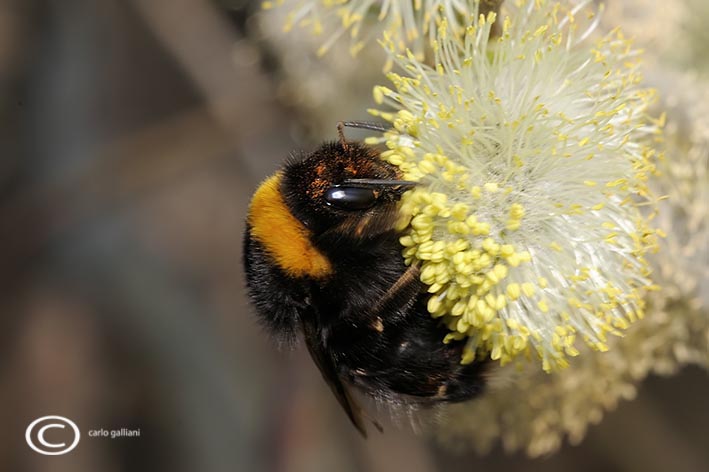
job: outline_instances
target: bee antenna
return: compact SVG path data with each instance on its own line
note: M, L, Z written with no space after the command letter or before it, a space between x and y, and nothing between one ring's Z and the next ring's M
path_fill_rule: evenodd
M354 128L371 130L372 131L385 132L389 129L385 125L378 123L374 122L360 121L341 121L337 123L338 138L342 146L346 152L349 148L344 135L344 128L347 127Z
M375 131L384 132L388 130L388 127L380 123L365 121L345 121L338 123L338 129L340 126L345 127L364 129Z
M349 151L349 146L347 143L344 133L344 128L346 125L346 123L341 121L337 123L337 129L339 141L341 145L346 152Z

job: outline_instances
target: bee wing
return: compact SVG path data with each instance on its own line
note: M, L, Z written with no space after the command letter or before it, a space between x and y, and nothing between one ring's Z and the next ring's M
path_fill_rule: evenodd
M311 320L303 319L303 326L304 337L310 354L326 382L353 424L363 437L367 438L367 432L362 418L367 416L354 398L350 393L347 387L342 381L331 357L324 349L318 332ZM383 430L381 426L376 420L369 418L377 429L382 433Z

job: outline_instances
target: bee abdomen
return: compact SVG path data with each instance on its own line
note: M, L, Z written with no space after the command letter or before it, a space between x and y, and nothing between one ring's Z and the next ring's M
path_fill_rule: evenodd
M330 345L332 349L341 353L341 368L347 372L353 383L376 396L387 398L402 396L408 401L423 403L460 402L476 397L483 391L488 362L480 361L465 365L460 363L464 343L455 341L446 345L442 341L448 331L428 314L420 299L416 304L404 313L389 319L384 315L375 318L353 338L349 338L352 343L348 345L344 337L333 335Z

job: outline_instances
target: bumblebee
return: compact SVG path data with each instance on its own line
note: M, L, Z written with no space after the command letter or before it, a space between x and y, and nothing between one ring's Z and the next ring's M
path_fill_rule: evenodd
M428 296L416 266L405 266L395 225L399 199L414 183L400 180L400 170L380 159L376 149L344 138L343 125L385 131L381 126L371 123L351 122L338 124L339 141L325 143L311 154L292 155L280 170L261 184L253 196L248 212L243 251L248 293L259 318L271 334L282 341L293 342L301 333L315 363L354 426L366 437L365 414L349 390L353 387L385 402L424 405L469 400L483 391L487 360L460 365L463 342L442 343L448 330L429 315L426 306ZM381 432L379 423L372 421Z

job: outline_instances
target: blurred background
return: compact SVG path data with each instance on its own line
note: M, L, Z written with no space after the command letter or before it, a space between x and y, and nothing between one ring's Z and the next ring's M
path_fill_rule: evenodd
M581 446L565 446L554 456L531 460L521 454L507 455L498 447L488 455L449 452L425 436L394 425L364 441L353 430L304 350L280 353L255 322L245 296L241 259L241 240L248 201L255 187L294 149L312 149L320 140L334 137L337 119L364 119L372 101L348 103L348 95L368 96L372 83L349 76L354 62L344 53L316 63L311 51L298 55L282 48L281 28L255 17L260 1L154 0L0 0L0 369L0 471L392 471L538 471L708 471L709 377L699 368L686 368L673 378L648 378L634 402L625 402L592 429ZM77 422L83 437L75 450L63 456L40 456L25 443L24 431L33 420L44 415L62 415ZM88 430L140 429L140 437L88 438Z

